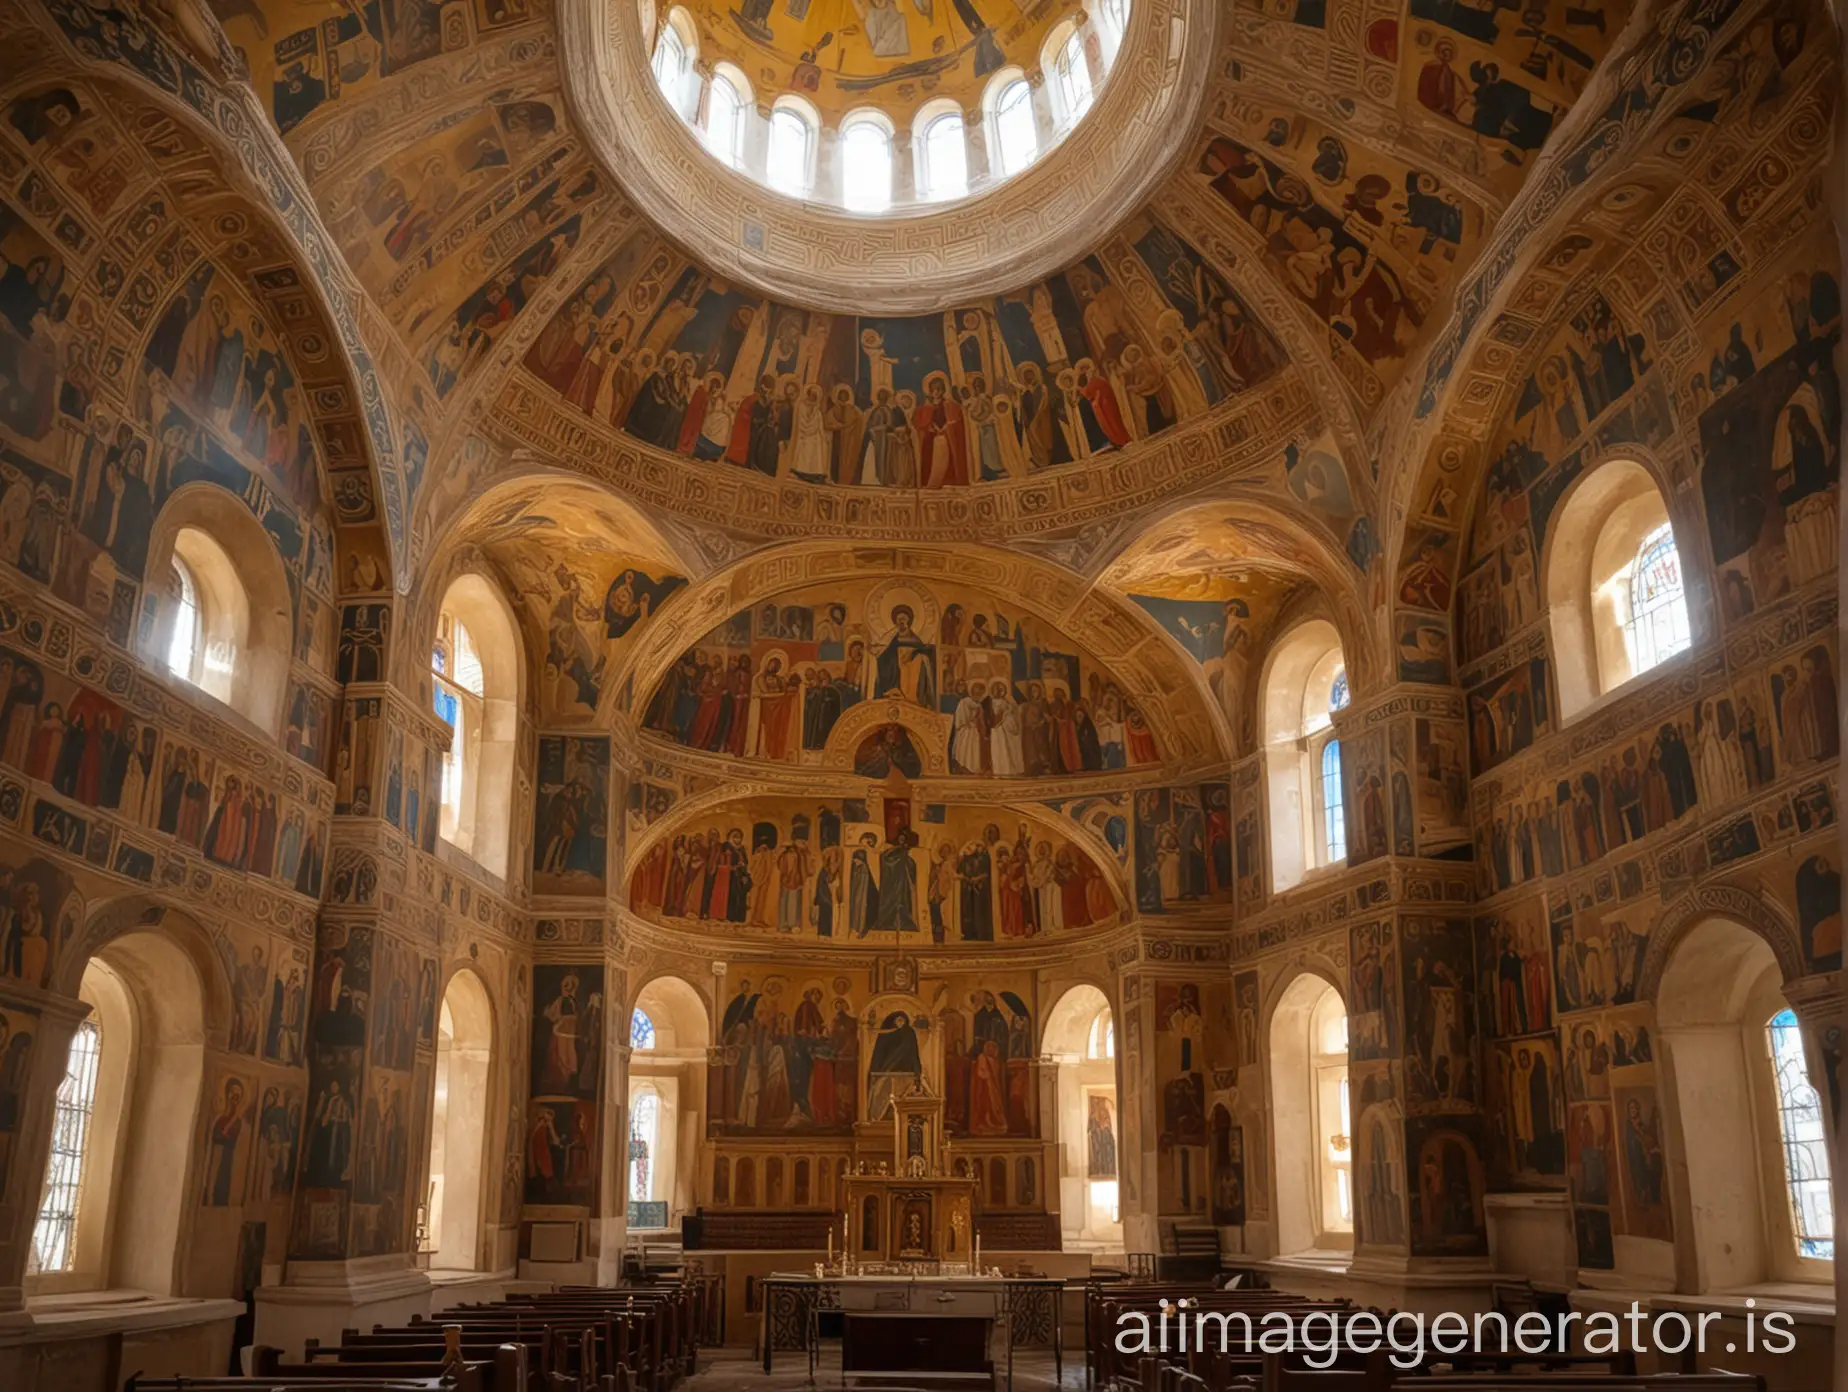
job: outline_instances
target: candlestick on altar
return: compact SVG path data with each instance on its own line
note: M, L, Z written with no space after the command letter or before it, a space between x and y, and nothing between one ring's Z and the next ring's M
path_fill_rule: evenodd
M834 1228L831 1220L827 1232L827 1263L831 1266L833 1262L834 1254Z

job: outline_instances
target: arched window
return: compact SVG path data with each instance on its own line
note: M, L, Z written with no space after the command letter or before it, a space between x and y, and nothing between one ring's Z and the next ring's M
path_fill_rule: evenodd
M472 573L456 580L445 595L432 650L432 703L437 714L451 727L452 737L442 770L440 836L492 875L506 874L511 825L512 786L518 719L522 657L516 627L505 598L487 578Z
M1082 117L1092 101L1093 89L1082 37L1076 26L1068 22L1055 29L1049 37L1045 50L1051 57L1042 64L1049 76L1056 116L1060 125L1069 127Z
M1772 1017L1765 1031L1775 1087L1784 1185L1789 1200L1792 1232L1799 1257L1833 1260L1833 1214L1830 1163L1820 1096L1809 1080L1800 1027L1794 1011L1786 1007Z
M1775 952L1759 934L1731 920L1714 918L1695 924L1673 945L1657 988L1655 1021L1625 1021L1608 1042L1587 1026L1566 1033L1561 1063L1568 1080L1608 1052L1613 1064L1657 1063L1657 1089L1611 1087L1611 1105L1588 1123L1573 1107L1573 1153L1600 1150L1614 1191L1620 1162L1629 1233L1679 1240L1672 1215L1671 1173L1684 1173L1689 1210L1700 1217L1684 1238L1694 1246L1697 1294L1776 1282L1833 1282L1833 1204L1825 1112L1812 1078L1802 1024L1783 995L1784 981ZM1622 1276L1635 1253L1618 1245L1613 1269ZM1577 930L1591 946L1595 919Z
M630 1228L652 1231L671 1227L704 1200L698 1191L698 1137L705 1135L708 1044L712 1043L707 1009L699 993L682 978L667 976L651 979L634 998L629 1025L628 1153L623 1182ZM726 1202L714 1192L713 1202Z
M652 1050L655 1046L655 1028L651 1018L643 1011L637 1008L632 1015L630 1042L631 1048L637 1050Z
M968 191L967 154L967 134L961 110L950 105L934 114L922 113L918 183L921 196L928 201L943 201L963 197Z
M1576 717L1606 695L1690 648L1691 636L1682 565L1663 495L1648 470L1634 461L1612 459L1575 482L1548 528L1544 564L1544 602L1553 640L1561 719ZM1501 600L1496 606L1466 606L1465 649L1478 653L1500 645L1539 617L1534 559L1523 531L1503 544Z
M56 1094L50 1155L29 1258L28 1274L61 1274L76 1268L76 1235L91 1136L101 1053L101 1029L93 1018L80 1022L69 1047L66 1075Z
M721 64L716 67L708 88L705 136L709 150L724 163L736 168L742 163L746 112L750 99L750 87L741 74L729 64Z
M466 756L471 735L477 735L483 723L485 690L481 661L467 626L450 614L432 654L435 711L451 727L451 744L443 759L440 791L442 836L455 841L465 791L473 773L473 761Z
M1298 624L1273 650L1264 675L1262 705L1265 727L1265 756L1270 817L1272 889L1277 892L1299 884L1308 872L1342 863L1347 854L1342 753L1332 727L1332 714L1348 705L1350 692L1338 635L1330 622L1318 619Z
M147 574L159 580L147 586L139 642L142 659L209 696L270 735L279 734L295 645L291 585L274 541L240 497L212 484L190 484L175 492L158 517L149 538Z
M686 11L677 6L670 11L660 28L651 62L657 86L670 106L679 115L685 112L693 60L697 54L697 31Z
M171 562L177 599L177 607L168 655L168 668L178 677L195 685L202 685L204 647L199 591L190 566L176 553Z
M889 206L892 198L892 136L884 117L874 113L861 112L848 115L842 122L840 146L842 175L842 198L844 206L854 211L879 211Z
M223 547L206 531L189 525L175 532L170 565L177 602L167 664L173 674L229 705L232 700L235 669L250 628L249 601L236 567Z
M770 186L792 197L806 197L811 189L815 149L815 137L818 121L799 99L786 96L779 99L771 114L765 172Z
M1280 998L1271 1019L1270 1042L1277 1236L1283 1254L1322 1248L1349 1248L1353 1242L1352 1149L1348 1072L1348 1037L1345 1004L1339 992L1325 980L1305 972L1293 981Z
M650 1088L637 1093L632 1101L628 1148L628 1201L633 1204L648 1204L654 1200L656 1175L653 1165L660 1111L659 1095Z
M1644 538L1630 566L1628 581L1628 613L1624 623L1625 638L1632 674L1641 674L1692 645L1680 561L1671 525L1664 523Z
M484 1265L480 1251L482 1178L488 1172L486 1154L493 1047L492 1009L484 982L471 970L458 970L444 993L439 1013L425 1221L426 1249L432 1269L473 1270Z
M1129 0L1101 0L1097 12L1097 22L1102 36L1112 54L1116 51L1127 29L1129 10Z
M1012 76L1000 75L989 90L992 97L990 105L991 144L996 172L1003 177L1014 175L1031 163L1038 153L1038 138L1032 107L1031 90L1024 76L1011 69Z
M1076 985L1065 991L1047 1015L1040 1048L1054 1061L1058 1138L1068 1159L1064 1176L1070 1181L1069 1200L1061 1206L1060 1224L1065 1250L1099 1252L1122 1246L1119 1182L1117 1092L1114 1019L1108 998L1096 986Z

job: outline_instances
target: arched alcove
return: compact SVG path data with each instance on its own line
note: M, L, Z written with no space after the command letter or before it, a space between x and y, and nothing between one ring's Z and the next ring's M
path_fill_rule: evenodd
M1346 858L1346 826L1340 746L1332 729L1331 713L1347 704L1348 686L1339 632L1327 619L1309 619L1295 626L1274 647L1263 671L1261 705L1270 833L1272 890L1279 892L1297 885L1311 872L1341 864Z
M515 616L501 588L479 572L459 576L446 590L432 647L433 700L437 713L452 727L452 743L443 767L439 829L442 838L490 873L506 877L511 834L513 782L525 661Z
M274 542L241 498L212 484L189 484L175 491L162 508L150 533L139 647L142 661L215 699L271 737L279 732L293 650L293 604L288 576Z
M709 1011L698 990L679 976L657 976L638 992L629 1023L629 1097L624 1123L628 1146L623 1173L630 1227L651 1230L673 1226L699 1203L699 1164L705 1112L706 1060L710 1036ZM716 1173L712 1181L715 1203L719 1181Z
M170 929L203 933L187 920L173 919L112 938L82 965L78 996L93 1008L73 1039L71 1078L61 1095L51 1154L40 1158L47 1176L35 1232L30 1287L42 1291L127 1288L165 1295L189 1294L190 1217L197 1209L194 1156L204 1084L209 994L190 950Z
M1353 1246L1351 1159L1353 1151L1348 1103L1346 1006L1340 991L1326 979L1307 970L1296 977L1279 997L1270 1021L1270 1091L1274 1189L1273 1206L1279 1253L1288 1254L1318 1249L1347 1249Z
M430 1266L435 1269L476 1270L480 1264L483 1202L487 1189L490 1095L493 1081L494 1021L491 999L479 975L464 967L450 979L439 1012L427 1195Z
M1622 1185L1629 1234L1615 1241L1617 1270L1646 1279L1675 1280L1681 1289L1705 1294L1775 1281L1831 1282L1833 1233L1823 1109L1810 1079L1804 1035L1786 1000L1777 956L1763 937L1735 921L1714 917L1695 924L1678 937L1655 993L1662 1082L1659 1100L1654 1089L1614 1087L1607 1147L1622 1157L1607 1182ZM1676 1219L1688 1226L1692 1239L1678 1250L1671 1245ZM1685 1173L1685 1195L1672 1193L1674 1172Z
M1549 525L1543 566L1546 612L1553 643L1561 719L1571 719L1608 694L1688 648L1691 636L1679 553L1663 494L1649 470L1633 460L1613 459L1600 465L1577 480ZM1524 607L1537 601L1533 561L1523 534L1515 536L1504 555L1503 632L1513 635L1537 617Z
M1114 1015L1107 995L1095 985L1079 984L1067 989L1046 1015L1040 1053L1054 1060L1057 1133L1062 1161L1058 1177L1062 1238L1066 1251L1121 1251L1124 1243L1119 1194L1120 1160Z

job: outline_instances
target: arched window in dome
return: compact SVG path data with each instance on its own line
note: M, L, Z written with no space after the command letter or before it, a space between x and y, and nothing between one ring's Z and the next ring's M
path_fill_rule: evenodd
M705 136L709 150L726 164L736 167L742 162L744 133L751 89L741 73L729 63L716 66L708 90Z
M918 186L921 197L929 201L943 201L963 197L968 193L967 134L962 111L951 102L925 107L919 114L919 167Z
M1080 119L1091 103L1094 94L1082 36L1074 22L1067 21L1055 28L1048 38L1042 65L1050 80L1056 117L1061 126L1070 126Z
M697 54L697 31L690 17L684 9L677 6L670 10L657 36L651 65L658 88L676 114L685 115L693 61Z
M1129 12L1129 0L1101 0L1097 10L1097 25L1110 52L1114 53L1126 32Z
M799 198L809 196L812 180L818 120L807 104L794 97L780 97L771 113L765 172L770 186L787 195Z
M1030 86L1018 69L1009 69L998 75L989 88L989 117L995 170L1002 177L1014 175L1031 163L1038 153L1038 135L1034 120Z
M892 136L886 117L874 112L855 112L843 119L841 129L842 203L849 210L873 212L885 209L891 204L893 175Z

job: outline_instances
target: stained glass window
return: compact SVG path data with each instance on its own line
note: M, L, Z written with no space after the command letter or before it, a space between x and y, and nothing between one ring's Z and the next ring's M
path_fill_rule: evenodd
M1350 688L1344 668L1336 674L1330 690L1329 707L1330 712L1342 710L1350 703Z
M646 1050L655 1048L655 1028L649 1016L638 1008L633 1013L632 1018L630 1044L633 1049Z
M1799 1025L1795 1013L1787 1008L1774 1016L1767 1027L1768 1043L1776 1082L1778 1111L1786 1184L1799 1254L1804 1257L1833 1260L1833 1220L1830 1165L1819 1095L1810 1084Z
M1685 599L1682 571L1671 525L1666 522L1646 536L1632 565L1629 586L1629 613L1624 630L1632 674L1643 673L1692 645Z
M77 1028L68 1053L67 1073L55 1100L51 1147L43 1195L34 1231L28 1270L33 1273L60 1273L72 1270L75 1262L75 1239L95 1097L100 1053L101 1028L92 1020L84 1020Z

